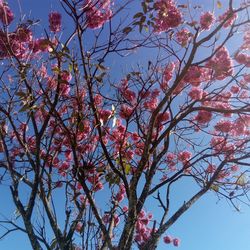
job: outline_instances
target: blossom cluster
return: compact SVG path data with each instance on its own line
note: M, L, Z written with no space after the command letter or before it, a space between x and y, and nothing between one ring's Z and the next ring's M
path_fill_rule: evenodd
M172 238L172 237L168 235L163 238L164 243L168 244L173 243L174 246L178 247L180 244L180 239L176 238Z
M200 26L202 30L209 30L213 24L215 20L214 14L210 12L206 12L202 14L200 18Z
M13 13L7 4L3 1L1 1L0 4L0 19L3 24L8 25L12 22L14 18L14 14Z
M176 34L176 38L177 42L183 47L186 47L192 36L192 35L188 29L183 29L179 31Z
M206 63L206 67L207 67L213 71L213 77L217 80L222 80L231 75L232 75L233 71L233 63L228 51L226 47L222 47L216 52L212 59L211 59Z
M157 0L155 4L155 8L157 12L157 15L155 21L155 32L160 33L176 27L180 25L182 21L182 16L180 11L177 7L174 1L170 0Z
M86 15L86 19L87 27L91 28L92 29L97 29L102 27L112 16L111 4L111 0L86 0L83 7L83 11L85 11Z
M231 26L237 18L237 13L233 12L229 10L228 9L225 13L220 16L219 15L218 21L222 22L225 21L225 23L223 25L224 28L227 28ZM224 20L228 19L227 20L227 21Z
M61 29L61 14L57 12L51 12L49 15L49 27L52 32L59 32Z
M153 216L151 213L145 214L147 213L143 210L142 209L138 216L138 221L137 219L136 225L135 240L140 244L142 244L147 241L150 237L153 231L154 230L150 227L149 226L150 221L152 220Z

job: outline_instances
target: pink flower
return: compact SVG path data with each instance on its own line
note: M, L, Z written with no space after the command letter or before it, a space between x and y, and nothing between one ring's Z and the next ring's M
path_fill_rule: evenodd
M126 119L127 119L131 116L133 112L133 108L132 108L125 104L124 103L121 107L120 112L119 114L121 118Z
M206 12L200 17L200 21L201 29L205 30L209 30L213 24L215 20L214 14L210 12Z
M150 98L148 101L144 102L144 108L148 109L152 111L156 109L154 108L156 108L158 103L158 99L156 98Z
M231 166L231 171L233 172L237 172L239 170L239 166L235 165Z
M172 79L175 67L175 64L173 63L169 63L165 68L163 73L162 82L160 85L160 86L163 91L167 91L166 90L168 87L168 82Z
M201 67L195 66L191 66L186 74L184 78L184 80L186 83L190 83L191 85L196 87L199 86L204 79L203 78L203 69Z
M192 35L191 34L187 29L183 29L179 31L176 34L176 38L179 44L183 47L185 47L188 43Z
M101 28L112 16L111 5L111 1L109 0L96 0L98 1L90 0L86 0L84 4L83 9L86 13L87 25L89 28L94 29Z
M204 110L200 110L195 118L196 121L201 124L205 124L211 121L212 117L212 113L208 111Z
M115 228L119 223L120 221L120 217L118 217L118 215L115 214L114 217L114 224Z
M201 100L203 96L203 92L200 88L194 87L190 90L190 91L188 95L189 95L191 99L196 100Z
M232 86L230 90L233 94L237 94L240 90L239 86L233 85L235 86Z
M220 120L215 126L214 128L216 128L214 129L220 132L226 133L230 132L233 126L232 122L227 120L226 121L224 120Z
M134 91L127 89L123 91L122 90L122 94L124 98L128 101L132 103L135 101L136 97L136 95Z
M33 53L46 52L47 52L50 47L49 43L51 42L47 39L43 38L40 38L35 40L31 42L30 41L29 48L31 49Z
M99 118L102 119L102 120L104 123L111 117L112 113L112 111L108 110L100 110L99 113Z
M98 94L94 96L94 99L95 105L99 105L102 104L102 99L103 99L101 95Z
M82 223L78 222L75 229L76 231L76 232L80 233L82 229L82 225L83 227Z
M206 170L207 173L211 173L210 174L215 172L216 168L216 166L211 164L209 164Z
M250 74L244 74L243 79L244 77L244 80L248 83L250 83Z
M155 21L155 32L160 33L169 30L170 28L174 28L180 25L182 21L182 16L180 10L176 7L175 3L171 0L158 0L155 4L155 8L157 12L157 15Z
M4 2L1 1L0 4L0 20L1 20L3 24L8 25L12 22L14 18L14 14L13 13L10 9L8 5Z
M228 28L229 27L233 24L237 17L237 13L233 13L229 10L227 10L223 15L219 16L219 21L222 22L226 19L228 18L228 19L223 25L224 28Z
M32 31L28 29L23 27L19 27L16 31L16 37L20 42L24 43L31 42L32 40Z
M171 236L165 236L163 239L164 243L168 244L172 243L173 240Z
M213 77L218 80L222 80L231 75L232 75L233 71L233 63L228 51L226 48L227 47L221 47L216 53L213 58L208 61L206 65L209 68L213 70Z
M184 163L186 163L189 159L190 161L190 159L192 155L192 153L186 150L181 152L178 154L178 160L179 160Z
M174 239L173 240L173 245L177 247L180 245L180 239L176 238Z
M49 27L52 32L56 32L55 33L60 31L61 29L61 14L57 12L51 12L49 15Z
M69 82L72 78L72 75L68 72L69 71L63 70L61 74L61 77L63 81L65 81Z
M250 62L249 56L245 53L237 53L235 56L235 60L240 64L249 64Z
M128 207L126 206L125 205L122 209L123 212L127 213L128 211Z
M138 141L140 139L140 135L139 137L138 133L135 132L131 134L131 139L134 141Z
M155 123L159 123L166 122L168 119L169 121L170 115L170 113L167 111L163 113L159 113L159 115L157 117L157 122Z

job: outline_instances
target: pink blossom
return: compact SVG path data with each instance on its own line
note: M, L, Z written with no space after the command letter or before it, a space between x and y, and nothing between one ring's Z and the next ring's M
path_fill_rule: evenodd
M180 245L180 239L176 238L174 239L173 240L173 245L177 247Z
M170 119L170 113L167 111L163 113L159 113L159 115L157 117L157 122L155 123L160 123L165 122Z
M160 33L169 30L170 28L174 28L180 25L182 21L182 16L180 11L176 6L173 0L157 0L157 2L155 4L155 8L157 12L157 15L155 21L155 32Z
M94 191L98 191L103 189L103 184L101 182L97 182L94 186Z
M175 64L173 63L169 63L165 68L163 73L162 84L161 82L160 86L163 91L166 91L167 90L169 81L172 79L175 67Z
M215 126L214 128L216 128L214 129L220 132L226 133L230 132L233 126L232 122L228 120L220 120Z
M148 100L149 101L144 102L144 108L148 109L152 111L156 109L154 108L156 108L158 103L158 99L156 98L152 98Z
M135 132L131 134L131 139L134 141L138 141L140 139L140 135L139 137L138 133Z
M114 225L115 227L118 226L118 225L120 221L120 217L117 217L119 216L115 214L114 217Z
M232 167L230 168L232 172L236 172L239 171L239 166L237 165L232 165L234 166L230 166Z
M68 97L70 92L70 85L65 83L62 83L60 86L60 92L63 97Z
M232 129L232 134L236 136L244 135L246 133L247 129L247 123L243 120L245 119L239 118L234 122L233 131Z
M192 35L191 34L189 31L190 30L185 29L183 29L179 31L176 34L176 38L179 44L183 47L187 46L188 43Z
M101 105L102 103L102 96L98 94L94 96L94 101L96 105Z
M14 18L14 14L13 13L10 9L8 5L4 2L1 1L0 4L0 20L1 20L3 24L8 25L12 22Z
M57 12L51 12L49 15L49 27L52 32L59 32L61 29L61 14Z
M232 75L233 71L233 63L230 56L228 50L225 48L227 47L223 47L219 49L213 57L213 58L209 60L206 64L207 67L213 70L213 77L218 80L222 80L231 75Z
M109 0L86 0L83 7L83 10L86 12L87 26L92 29L97 29L102 27L112 16L111 5L111 1Z
M40 38L30 42L29 47L33 52L33 53L46 52L47 52L50 47L49 43L51 42L47 39L43 38Z
M32 41L32 31L30 29L22 27L19 27L16 31L16 37L19 41L23 43L27 43Z
M80 233L82 229L82 225L83 227L82 223L78 222L75 229L76 231L76 232Z
M133 112L133 108L132 108L125 104L123 104L122 106L121 104L120 114L119 112L120 117L124 119L128 119L132 114Z
M164 243L168 244L172 243L173 240L171 236L165 236L163 239Z
M222 149L225 147L226 143L226 139L223 137L212 137L211 141L210 142L211 147L213 148L216 153L221 153Z
M227 10L223 15L219 16L218 20L221 22L225 21L225 19L228 19L223 25L224 28L228 28L229 27L233 24L237 17L237 13L233 13L229 10Z
M196 66L191 66L186 74L184 78L184 82L189 83L193 86L197 87L198 86L202 83L201 82L205 80L204 76L204 72L203 68Z
M199 89L201 88L193 87L190 91L188 95L189 95L191 99L196 100L201 100L203 96L203 90Z
M112 113L112 111L108 110L100 110L99 113L99 119L103 119L102 120L104 123L111 117Z
M128 212L128 208L129 207L125 206L122 208L123 212L126 212L124 213Z
M192 153L186 150L181 152L178 154L178 160L179 160L184 163L185 163L190 160L190 159L192 155Z
M200 110L195 118L196 121L201 124L205 124L211 121L212 117L212 113L209 111L204 110Z
M243 79L244 77L244 80L248 83L250 83L250 74L244 74Z
M122 94L124 98L128 101L132 103L135 102L136 96L135 92L129 89L125 89L127 90L122 91Z
M239 86L233 85L230 89L230 90L233 94L237 94L240 90Z
M61 78L64 82L65 81L69 82L72 78L72 77L71 73L65 70L64 69L61 73Z
M200 23L201 29L205 30L209 30L213 24L215 20L214 14L210 12L205 12L205 13L201 15L200 19Z
M209 164L206 170L206 172L210 174L215 172L216 168L216 166L212 164Z

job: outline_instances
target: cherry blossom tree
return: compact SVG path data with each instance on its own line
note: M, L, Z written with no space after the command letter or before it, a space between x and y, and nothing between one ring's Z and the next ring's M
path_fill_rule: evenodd
M40 30L37 21L14 13L6 1L2 0L0 4L0 19L1 23L0 38L1 78L0 89L0 167L1 185L8 185L16 212L13 218L2 216L0 225L6 229L1 238L18 230L26 234L33 249L142 249L156 249L160 241L178 246L181 239L169 235L168 230L189 208L208 191L226 199L236 208L238 202L247 202L250 149L250 109L249 105L250 63L249 0L217 2L215 6L201 6L190 3L179 3L172 0L113 1L109 0L59 0L62 9L50 11L45 30ZM184 179L190 179L198 190L176 210L172 209L174 185ZM152 211L149 205L152 201L157 204ZM237 45L232 46L237 35Z

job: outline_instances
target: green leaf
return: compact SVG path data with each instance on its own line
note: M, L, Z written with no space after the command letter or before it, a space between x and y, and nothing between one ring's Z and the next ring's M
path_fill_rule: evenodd
M185 4L181 4L177 6L180 8L185 8L189 7Z
M51 241L50 249L54 250L57 246L57 239L56 238Z
M132 31L132 28L130 27L126 27L123 29L123 33L128 34Z
M245 174L241 174L243 175L239 176L236 182L237 185L242 186L246 185L248 181L247 180L247 176Z
M146 15L148 8L148 7L146 3L145 2L141 2L143 3L141 4L143 9L143 11Z
M103 77L105 76L106 72L103 72L103 73L95 77L96 80L100 83L104 82L103 81Z
M14 94L20 97L26 97L26 93L25 93L21 91L17 92Z
M23 105L23 107L18 111L20 112L24 112L28 110L30 110L30 105L28 104L27 104Z
M222 3L219 1L217 1L217 6L219 9L222 8Z
M70 63L68 67L70 73L71 72L72 72L73 69L73 65Z
M108 68L101 64L98 64L96 65L99 70L104 71L108 70Z
M145 22L146 18L145 16L142 16L140 20L140 23L143 24Z
M138 18L144 15L142 12L139 12L135 14L133 18L136 19L134 18Z
M127 163L125 163L124 166L124 170L126 175L128 175L129 174L131 169L131 165Z
M219 190L219 186L214 184L212 184L210 188L210 189L215 191L216 192L220 191Z

